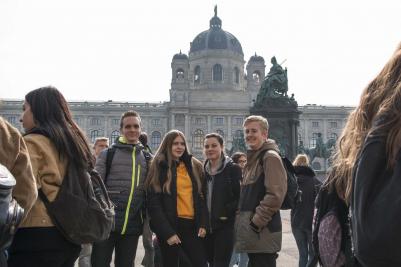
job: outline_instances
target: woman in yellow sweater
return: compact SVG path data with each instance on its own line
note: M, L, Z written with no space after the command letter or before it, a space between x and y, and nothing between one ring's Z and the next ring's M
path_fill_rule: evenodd
M205 199L205 184L203 168L201 162L190 155L186 143L184 134L177 130L172 130L166 134L150 166L148 174L148 212L150 216L150 224L152 229L157 235L163 260L163 266L173 267L178 266L184 266L183 262L184 258L190 262L191 266L198 267L206 266L206 259L203 244L203 238L205 238L208 219L207 209Z

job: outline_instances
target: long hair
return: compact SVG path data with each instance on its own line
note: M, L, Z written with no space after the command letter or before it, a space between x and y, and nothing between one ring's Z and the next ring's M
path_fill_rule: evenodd
M352 192L352 179L353 169L365 139L370 134L381 135L386 137L386 152L388 160L388 167L394 166L397 154L400 148L401 118L401 43L393 55L378 75L368 85L362 93L359 105L349 116L343 131L337 143L337 148L333 158L333 169L329 174L325 184L330 190L335 189L338 195L348 203Z
M184 140L185 144L185 150L181 158L188 158L189 154L186 140L184 135L181 131L175 130L171 130L165 135L151 163L149 168L147 181L148 181L147 188L151 187L157 192L164 192L171 193L172 168L175 163L172 154L172 148L173 142L176 137L180 136ZM161 186L159 178L160 172L160 168L159 164L162 162L166 162L168 167L166 182ZM201 189L201 184L200 177L195 177L198 185L198 189Z
M30 105L36 127L35 128L45 133L53 143L55 146L60 158L65 158L75 166L76 168L81 169L92 167L94 162L86 137L74 121L69 108L67 102L63 96L56 88L48 86L37 89L30 92L25 96L25 101Z

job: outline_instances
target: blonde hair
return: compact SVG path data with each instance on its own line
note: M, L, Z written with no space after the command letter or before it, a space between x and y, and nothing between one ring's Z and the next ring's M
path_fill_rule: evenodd
M267 131L268 131L269 125L267 119L265 117L257 115L251 115L246 118L243 124L243 128L244 127L249 123L252 122L257 122L259 123L262 130Z
M329 174L325 184L330 190L335 189L340 198L344 199L348 204L352 191L352 176L354 167L366 136L370 134L386 136L386 152L388 160L388 167L394 166L397 154L400 148L401 120L401 45L399 45L396 51L378 75L369 84L362 93L359 105L349 116L346 124L340 137L337 142L337 148L332 158L333 162L333 169Z
M109 138L105 137L97 137L95 140L94 144L93 145L94 148L96 146L98 142L105 141L107 142L107 145L109 145Z
M293 162L293 165L296 166L309 166L309 159L307 155L305 154L298 154Z

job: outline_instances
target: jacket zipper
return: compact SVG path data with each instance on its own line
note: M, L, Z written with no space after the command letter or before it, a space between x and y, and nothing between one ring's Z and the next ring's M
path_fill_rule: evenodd
M127 226L129 215L130 208L132 200L133 194L135 187L136 181L135 177L136 167L136 147L134 147L132 154L133 165L132 168L131 187L131 189L128 201L127 206L125 213L125 217L123 227L121 233L123 235L125 234ZM138 175L140 171L140 167L138 167Z

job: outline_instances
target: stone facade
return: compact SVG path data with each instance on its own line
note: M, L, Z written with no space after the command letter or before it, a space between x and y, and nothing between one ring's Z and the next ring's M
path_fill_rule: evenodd
M170 92L170 101L161 103L108 102L68 102L78 124L87 134L88 138L92 141L97 137L104 136L114 139L118 136L119 130L120 117L123 112L133 109L139 112L142 118L143 130L149 134L149 144L154 150L159 145L165 133L171 129L179 129L185 133L191 151L197 156L201 156L204 135L211 132L219 132L224 138L226 142L226 148L231 148L233 138L240 135L243 121L249 114L250 109L253 105L265 74L265 62L263 57L257 55L251 56L244 70L245 61L240 42L230 33L222 30L222 21L215 15L210 21L210 29L197 35L193 41L188 56L181 52L173 56L171 67L172 76ZM320 132L325 140L339 136L347 116L353 107L332 107L312 105L298 107L301 112L298 139L307 147L314 146L315 135ZM22 101L14 100L3 100L0 106L0 115L4 117L20 130L19 118L22 108Z

